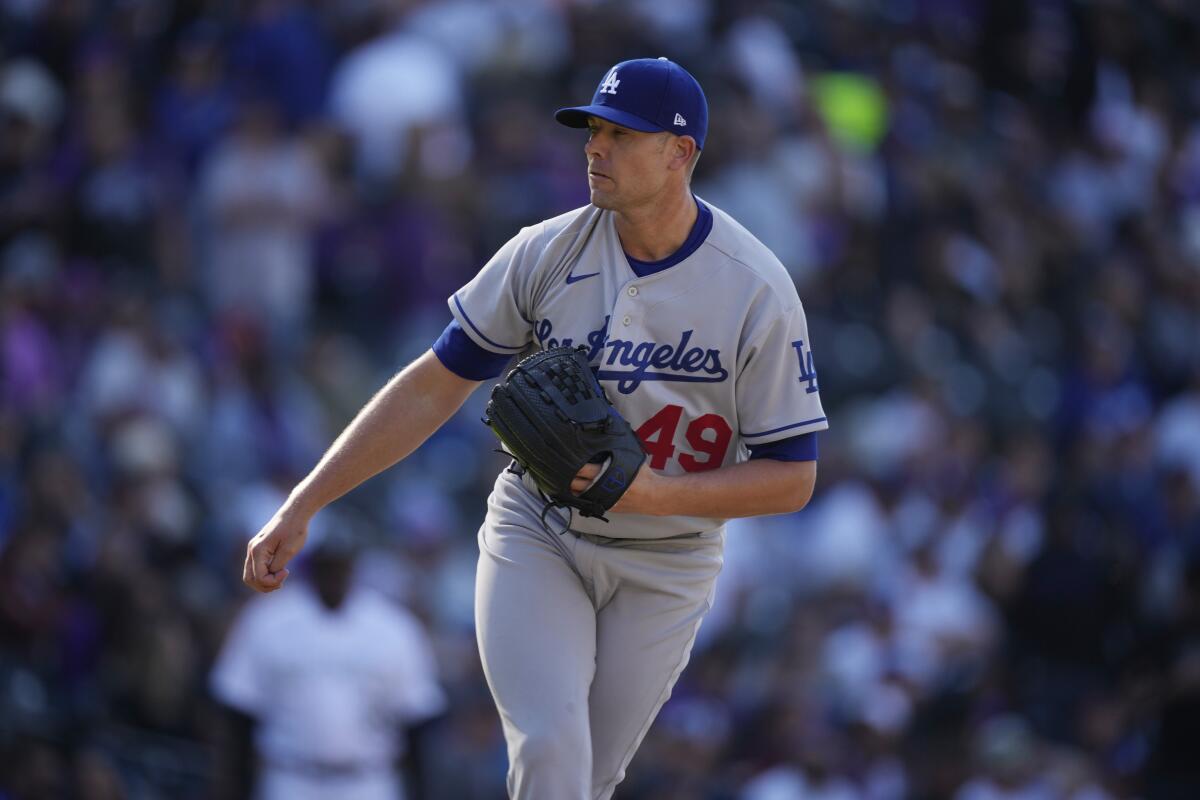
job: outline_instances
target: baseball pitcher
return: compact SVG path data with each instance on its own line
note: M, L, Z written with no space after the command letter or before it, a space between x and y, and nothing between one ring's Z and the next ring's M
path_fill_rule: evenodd
M479 382L499 377L514 356L527 356L493 392L488 421L515 459L497 478L480 531L475 608L479 649L508 743L510 796L551 800L609 798L688 660L721 566L725 519L800 510L811 498L816 476L817 432L827 427L803 308L787 272L771 252L730 216L690 192L691 175L706 141L708 109L701 87L686 70L665 58L624 61L605 73L589 105L559 109L558 122L589 131L584 149L591 204L520 231L448 303L453 320L429 351L397 375L370 401L248 546L243 580L261 592L281 588L315 511L412 452L457 410Z

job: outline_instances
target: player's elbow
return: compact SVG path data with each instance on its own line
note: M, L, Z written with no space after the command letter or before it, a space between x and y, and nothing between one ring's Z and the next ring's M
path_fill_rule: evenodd
M788 463L788 479L785 484L785 488L780 497L781 509L776 513L794 513L804 508L812 498L815 486L816 474L816 461L806 461Z
M797 512L805 508L812 497L814 487L812 481L796 488L797 489L787 498L787 506L784 513L792 513Z

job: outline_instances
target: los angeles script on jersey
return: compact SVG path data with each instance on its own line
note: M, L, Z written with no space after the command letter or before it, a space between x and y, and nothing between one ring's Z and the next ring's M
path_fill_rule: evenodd
M601 380L616 381L618 390L623 394L631 394L644 381L667 381L717 383L727 379L728 372L721 363L719 350L689 346L694 330L683 331L676 343L640 342L608 337L610 317L606 316L603 325L587 334L586 343L589 348L588 359L592 361L600 357L601 367L622 367L614 370L600 369L597 374ZM574 343L572 338L557 339L553 337L553 323L547 319L534 322L534 334L542 347L570 346ZM608 350L607 354L601 356L602 350Z

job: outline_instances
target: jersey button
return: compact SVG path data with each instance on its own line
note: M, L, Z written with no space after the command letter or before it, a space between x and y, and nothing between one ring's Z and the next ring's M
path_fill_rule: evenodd
M627 292L630 297L636 297L638 293L638 287L629 287Z
M630 316L627 315L623 317L622 321L623 325L628 326L630 325L632 320Z

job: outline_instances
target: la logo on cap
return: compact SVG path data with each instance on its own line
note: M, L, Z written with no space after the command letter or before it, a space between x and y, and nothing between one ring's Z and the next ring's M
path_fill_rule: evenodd
M555 120L570 127L587 128L592 117L633 130L646 133L663 132L690 136L695 140L697 148L703 148L708 126L708 107L702 88L693 76L676 63L665 58L642 58L623 61L611 66L604 72L590 104L557 109Z
M615 95L620 82L617 78L617 69L613 68L605 78L600 87L599 94L610 94Z

